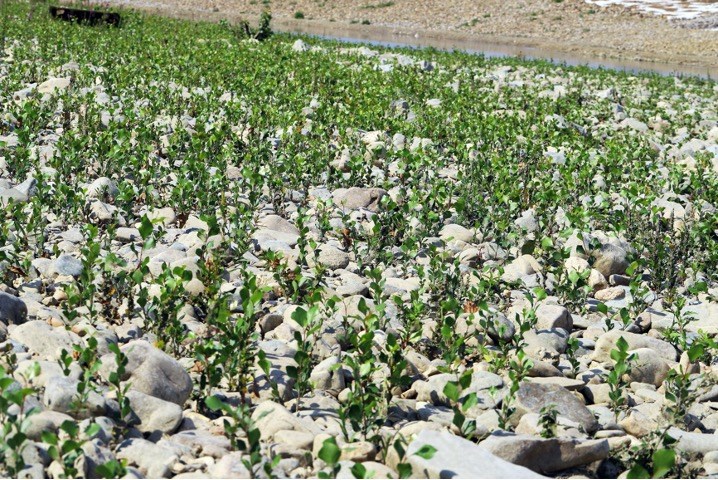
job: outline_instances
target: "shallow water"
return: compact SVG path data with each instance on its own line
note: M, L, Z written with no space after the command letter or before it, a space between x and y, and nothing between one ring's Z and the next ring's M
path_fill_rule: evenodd
M562 52L536 46L516 45L473 39L469 37L453 38L449 35L433 34L411 35L399 33L392 28L356 28L359 26L328 22L290 21L275 23L272 27L279 31L308 35L331 40L337 40L352 43L365 43L379 46L420 48L431 47L447 51L460 51L492 57L520 57L528 59L541 59L560 64L589 66L595 68L603 68L634 73L651 72L663 75L679 76L684 75L713 79L718 77L718 65L706 66L695 66L676 63L643 61L624 59L597 58L583 54ZM140 9L177 18L192 19L201 19L218 21L224 18L224 14L196 8L189 15L167 8L163 2L156 0L88 0L94 3L107 2L121 6ZM636 0L585 0L594 3L616 3L623 2L652 3L704 3L718 9L718 0L685 1L673 0L647 0L643 2Z
M431 47L446 51L458 51L473 54L478 54L490 58L520 57L526 59L542 59L558 65L583 66L633 73L657 73L664 76L693 76L701 78L718 78L718 67L709 67L684 65L661 62L651 62L626 59L597 59L584 55L560 52L534 47L518 47L510 45L468 40L458 41L427 37L414 37L394 34L389 32L383 35L373 32L362 35L355 34L350 37L342 34L337 30L308 27L310 28L294 28L292 33L299 33L327 40L335 40L348 43L359 43L387 47L405 47L416 48Z
M636 8L640 11L653 14L665 16L677 19L693 19L701 17L705 15L718 15L718 0L585 0L589 3L604 7L612 5L619 5Z

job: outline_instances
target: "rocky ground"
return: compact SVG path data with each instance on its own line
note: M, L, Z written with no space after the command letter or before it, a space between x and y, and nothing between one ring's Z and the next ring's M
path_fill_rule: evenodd
M196 478L306 477L537 478L543 475L573 478L657 475L712 477L718 476L717 285L715 268L718 153L718 88L714 83L569 70L526 63L487 63L467 57L423 55L280 40L266 44L220 36L219 27L161 23L115 34L107 44L93 32L40 21L26 32L22 10L0 67L4 105L0 143L0 199L5 207L1 231L0 338L2 350L0 474L26 478L61 477ZM161 36L174 28L178 33L171 45Z
M109 4L149 10L161 14L186 18L230 19L247 18L254 20L263 10L270 9L275 18L276 27L285 31L321 33L326 31L335 36L343 36L341 27L333 24L368 24L367 35L381 41L391 35L432 37L441 31L453 46L467 44L474 40L523 48L525 54L531 54L532 49L539 49L541 57L552 57L551 53L576 54L582 59L601 58L621 59L715 68L718 55L718 32L715 28L715 18L708 16L687 20L671 19L619 6L600 7L581 0L515 0L461 1L407 0L358 2L345 0L326 1L312 0L281 1L237 0L155 0L138 2L134 0L111 0Z

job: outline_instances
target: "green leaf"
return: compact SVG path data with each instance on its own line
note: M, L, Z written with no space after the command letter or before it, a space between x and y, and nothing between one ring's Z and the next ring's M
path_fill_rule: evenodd
M336 442L335 437L330 437L324 441L322 447L318 453L318 457L322 460L329 465L334 465L338 462L341 455L341 451Z
M449 399L455 402L458 401L460 391L459 387L456 382L450 381L445 386L443 390L443 394Z
M291 314L291 318L301 326L305 329L308 322L308 318L307 311L301 307L299 307Z
M399 478L404 479L410 478L413 472L412 466L409 464L405 463L401 463L397 465L397 471L399 475Z
M453 423L457 428L462 429L466 420L466 418L463 414L459 409L454 409L454 415L452 423Z
M151 221L147 216L148 215L144 215L141 219L141 224L138 229L141 237L143 240L147 240L153 232L153 225Z
M437 451L437 449L431 445L425 444L418 450L414 454L426 460L430 460L434 456Z
M522 245L521 250L522 255L527 255L533 254L534 250L535 252L536 242L533 240L528 240Z
M626 478L631 479L650 479L651 477L649 472L642 466L636 463L629 471Z
M688 350L687 355L688 353L689 361L692 363L699 359L699 358L703 356L705 349L704 345L699 343L694 343Z
M473 407L478 404L478 397L476 393L472 392L462 400L462 409L463 411L467 411Z
M351 469L351 472L355 479L363 479L368 478L367 473L366 467L360 463L354 463L354 464Z
M77 423L75 421L71 420L66 420L60 425L60 429L62 430L72 437L76 436L79 431L79 427Z
M653 474L652 478L662 478L674 468L676 455L675 451L671 449L663 449L655 451L652 458L653 460Z
M44 431L41 433L41 437L43 441L44 442L51 445L56 445L58 440L56 435L52 432L48 431Z
M210 396L205 399L205 405L211 410L215 411L219 411L223 410L227 405L215 396Z
M92 423L85 431L85 434L89 437L93 437L98 433L99 433L101 429L100 425L96 423Z

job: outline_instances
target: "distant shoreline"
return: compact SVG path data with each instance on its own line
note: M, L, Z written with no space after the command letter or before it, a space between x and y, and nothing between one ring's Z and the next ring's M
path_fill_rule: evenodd
M524 22L515 13L504 19L489 15L485 21L459 28L451 26L451 18L440 18L429 28L411 19L419 14L421 9L434 8L434 0L417 1L408 14L404 4L412 0L380 3L375 5L392 5L385 8L361 8L337 10L344 0L332 2L332 9L316 10L317 1L298 0L294 6L268 3L274 17L272 25L276 31L378 42L486 52L494 54L559 60L563 62L629 70L643 70L718 78L718 31L681 28L662 18L619 7L597 8L580 0L542 0L538 13L527 11L528 18L536 18L545 23ZM133 0L111 0L111 4L174 18L213 21L226 20L233 22L243 18L253 22L264 7L258 0L229 0L223 3L210 0L153 0L149 2L137 2ZM565 19L566 29L558 31L551 21L554 12ZM523 9L524 0L490 0L481 3L503 2ZM581 29L599 32L589 38L577 29L585 21ZM292 18L291 11L303 13L304 19ZM362 21L352 18L354 14L369 17ZM504 33L512 24L518 26L509 34ZM391 9L402 7L393 19ZM616 31L626 30L624 35L610 35ZM481 30L496 30L486 34ZM489 28L488 23L497 23Z

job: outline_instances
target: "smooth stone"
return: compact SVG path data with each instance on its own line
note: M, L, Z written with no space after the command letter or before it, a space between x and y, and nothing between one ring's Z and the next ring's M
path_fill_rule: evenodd
M689 453L707 454L708 452L718 451L718 435L714 434L709 434L686 432L672 426L668 431L668 435L677 440L675 447L677 450Z
M83 343L81 338L76 334L61 327L54 328L44 321L37 320L24 323L14 328L10 333L10 338L26 346L30 352L37 354L41 359L56 360L60 358L63 349L71 353L73 345L79 345Z
M145 341L137 340L128 343L121 347L121 351L127 356L128 361L122 381L130 384L133 389L151 396L182 406L189 397L193 388L192 380L181 364L171 357ZM109 374L117 369L114 354L110 354L101 357L102 365L100 372L104 378L109 378Z
M171 433L177 430L182 420L182 408L177 404L160 399L135 390L130 389L126 394L133 412L141 422L135 426L139 431L151 433L155 431L159 431L163 433Z
M575 395L563 387L556 385L544 385L528 382L523 382L516 393L515 402L516 411L511 423L517 424L521 416L527 413L539 413L545 407L553 405L559 414L581 425L587 433L594 433L598 428L598 424L593 415Z
M53 263L52 270L58 274L77 278L82 274L84 267L81 261L70 255L60 255Z
M342 188L335 190L332 194L334 204L339 207L353 210L361 208L367 209L371 211L376 211L382 198L387 194L386 190L379 188L369 188L351 187L350 189Z
M487 479L546 478L524 467L512 464L470 441L454 435L446 431L422 430L406 448L406 456L402 461L411 464L413 478L466 478ZM436 450L431 458L425 458L415 454L425 446L429 446ZM387 463L389 467L396 469L396 465L399 459L392 456Z
M179 459L175 452L170 449L140 438L132 438L124 441L118 446L116 454L118 459L124 459L138 467L140 471L149 478L169 478L172 472L171 468Z
M641 348L647 348L653 350L659 355L666 360L675 361L677 357L677 351L670 343L645 335L618 330L612 330L603 334L596 340L596 344L593 356L593 360L599 362L606 362L611 361L610 354L611 350L615 349L617 340L622 337L627 341L629 350L635 350Z
M567 437L555 438L543 438L526 435L517 435L512 433L499 431L495 432L479 444L480 447L513 464L519 465L541 473L549 473L587 464L607 458L609 454L609 443L605 440L580 440Z
M0 291L0 321L1 321L7 324L21 324L25 322L28 312L27 306L23 300L13 295Z

